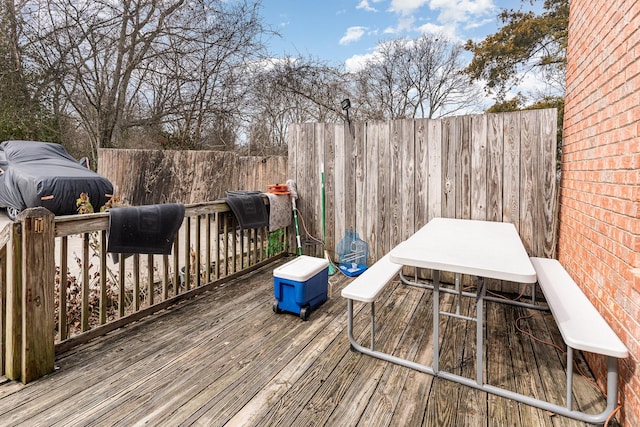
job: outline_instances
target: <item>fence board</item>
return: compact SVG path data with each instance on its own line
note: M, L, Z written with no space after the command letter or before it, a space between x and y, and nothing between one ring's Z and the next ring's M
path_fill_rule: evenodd
M537 237L536 202L539 196L538 187L539 183L534 176L538 167L539 156L535 155L535 141L540 141L539 129L539 125L537 121L537 116L529 115L521 115L520 129L521 139L521 158L526 161L520 161L520 185L521 189L520 202L520 235L527 252L531 253L537 249L536 241Z
M356 185L356 173L358 153L355 138L355 128L350 122L345 131L345 153L347 157L344 158L345 168L345 172L344 181L345 189L344 193L345 197L345 210L343 214L345 215L345 227L352 230L356 230L356 220L357 208L355 203ZM344 234L341 234L335 237L339 241Z
M414 176L413 180L414 190L408 188L404 190L404 197L414 197L414 228L418 229L427 222L430 214L430 195L433 194L433 190L430 186L433 180L429 160L430 151L428 146L429 136L429 119L420 119L415 121L414 144L406 144L414 146ZM411 185L411 179L406 177L405 181L407 185Z
M314 188L311 184L311 181L309 168L314 166L314 157L313 125L307 123L302 126L301 140L298 146L298 161L306 165L306 168L296 169L296 180L298 188L298 203L297 207L300 214L301 223L304 227L300 232L304 239L306 237L305 230L309 230L313 225L313 217L309 215L311 208L310 201L313 197ZM305 189L305 191L300 191L300 189ZM303 247L303 250L307 249Z
M369 245L369 250L374 253L378 250L377 243L379 238L378 233L383 232L383 227L378 225L378 211L382 210L379 202L382 198L380 196L385 189L380 187L378 178L380 170L385 166L380 167L383 159L379 155L379 147L384 139L388 140L388 135L380 135L383 131L382 122L374 122L367 125L365 144L365 155L363 160L364 166L364 189L363 198L365 202L362 210L364 219L364 232L362 237ZM371 206L376 206L378 209L371 209Z
M366 228L365 220L368 213L366 201L367 194L364 179L365 179L366 157L365 146L367 123L358 123L354 125L354 135L355 167L354 171L355 185L355 190L351 196L354 200L355 211L354 224L354 230L361 234L365 232Z
M429 209L427 218L419 226L426 224L431 219L442 216L443 211L442 204L443 171L442 164L442 144L440 143L442 139L442 129L440 121L428 119L427 128L428 163L427 168L429 172L428 178L429 182L428 186L429 192L427 196Z
M301 127L298 126L291 129L287 136L288 140L288 157L289 159L287 165L287 178L293 180L296 185L296 195L294 195L296 199L292 202L297 206L297 170L293 166L299 163L298 154L298 148L300 144L300 137ZM291 238L289 242L291 252L298 253L298 243L296 234L299 233L299 225L295 223L296 230L292 233L290 233ZM217 271L219 271L220 266L217 266Z
M457 126L455 118L448 118L443 120L442 137L442 166L443 170L442 175L443 179L442 198L442 213L444 217L456 218L456 168L457 164L456 157L458 154L456 148L457 144L456 131Z
M457 162L456 167L456 217L464 219L471 219L471 128L471 116L462 116L456 118L456 158Z
M396 142L400 145L394 149L400 151L401 167L399 175L402 177L400 198L401 202L400 211L401 232L396 232L391 236L392 240L390 249L409 237L415 230L415 209L417 199L416 195L415 162L415 144L410 142L415 141L415 122L412 120L402 120L402 138ZM390 175L396 175L392 171ZM410 143L403 143L405 141Z
M391 143L392 139L390 129L389 122L378 123L377 147L378 149L377 157L380 163L376 165L374 160L373 167L377 170L378 180L376 185L374 181L372 190L376 192L378 199L378 203L379 209L370 213L371 216L376 216L373 232L377 240L377 251L381 252L385 251L385 246L389 245L393 220L393 213L390 202L391 194L391 176L395 174L391 174Z
M312 197L309 204L313 220L312 226L310 229L311 236L317 239L322 239L321 199L321 173L324 166L324 149L326 144L325 131L325 126L316 126L311 123L314 129L313 142L313 160L308 170L310 179L309 184L312 191ZM317 256L318 254L317 248L313 253ZM323 144L316 143L321 140Z
M261 157L240 156L230 152L198 151L100 149L98 172L107 178L114 184L115 192L132 205L140 205L162 203L179 203L188 204L214 200L225 197L225 190L255 190L266 191L268 184L284 183L287 178L287 161L283 156ZM298 141L294 136L290 141Z
M327 249L332 257L332 259L336 259L335 254L335 248L347 229L347 220L346 201L348 189L347 185L348 163L344 161L348 152L350 158L350 138L347 134L349 131L348 126L335 126L334 152L335 156L334 161L334 177L335 183L332 194L327 195L328 198L334 198L333 203L333 208L334 226L333 230L329 229L327 233L332 234L333 244L331 245L327 241Z
M470 189L471 195L471 219L482 220L487 220L487 122L487 116L473 116L471 119L471 133L472 137L471 154L471 185Z
M327 188L332 188L334 224L330 229L335 233L334 246L341 239L346 229L354 229L370 246L369 262L373 262L432 218L440 216L511 222L516 225L531 256L552 256L554 252L557 197L555 163L556 109L445 118L436 120L423 119L365 123L336 124L333 132L328 124L292 124L288 133L293 137L290 146L289 171L299 176L313 170L310 153L329 143L334 149L323 148L327 165L332 162L331 171L325 176ZM325 137L321 141L318 131L314 141L302 138L310 126L321 126ZM313 182L305 181L298 189L305 197L314 193ZM328 247L332 254L336 247Z
M503 192L503 220L514 223L518 231L520 227L519 220L520 173L519 168L521 163L520 154L520 112L505 113L504 122L504 137L503 144L504 155L503 159L504 163Z
M325 180L325 216L326 232L323 236L325 239L325 247L330 248L335 247L335 224L334 205L336 200L335 193L335 164L336 134L342 128L329 124L325 124L325 132L326 140L324 158ZM334 253L329 254L333 256Z
M201 151L101 150L99 172L114 182L117 192L134 204L175 202L194 203L224 197L224 189L266 190L267 185L293 179L298 187L298 208L310 235L322 239L320 163L325 167L326 239L330 256L347 229L354 229L370 246L371 262L433 218L441 216L513 222L520 232L530 255L551 256L555 254L555 236L557 208L556 155L557 111L551 109L436 119L407 119L387 123L295 124L289 128L289 157L239 157L234 154ZM312 249L320 256L319 244Z
M389 243L393 247L396 241L402 234L403 225L406 217L404 200L408 197L403 197L403 192L407 186L405 186L403 181L405 177L405 165L404 152L400 152L407 144L403 144L405 128L404 127L404 121L395 121L391 123L391 130L389 150L389 198L388 202L389 220ZM410 211L412 217L413 215L413 210ZM399 171L399 173L393 173L393 171ZM410 187L412 191L413 186Z
M487 200L488 204L487 215L487 220L494 221L500 221L502 218L503 192L502 194L503 180L503 170L502 166L504 134L503 133L503 126L504 115L500 114L490 114L486 116L488 121L487 146L488 150L487 161Z
M556 171L557 153L557 111L553 109L540 110L540 136L541 140L538 154L541 160L538 178L540 182L540 197L539 211L537 216L541 222L539 229L546 232L540 232L540 243L537 249L537 253L544 257L555 257L556 249L557 210L558 206L557 195L557 175Z

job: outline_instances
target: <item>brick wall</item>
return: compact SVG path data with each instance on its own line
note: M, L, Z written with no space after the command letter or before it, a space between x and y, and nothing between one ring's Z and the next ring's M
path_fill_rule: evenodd
M560 212L558 248L558 258L631 351L631 356L621 363L620 384L622 408L617 417L625 426L640 426L640 160L640 0L571 0L563 152L560 191ZM604 358L590 356L588 360L602 387L606 381Z

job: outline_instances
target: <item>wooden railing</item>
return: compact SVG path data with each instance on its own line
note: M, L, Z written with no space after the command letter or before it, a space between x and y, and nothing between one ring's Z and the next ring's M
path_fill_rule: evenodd
M128 255L107 253L108 213L55 217L44 208L29 209L0 233L0 288L2 299L0 310L2 374L9 378L28 382L52 371L56 354L201 293L220 283L262 266L285 253L288 237L285 230L269 234L267 229L240 230L236 218L224 201L185 205L185 219L175 238L171 255L132 254Z

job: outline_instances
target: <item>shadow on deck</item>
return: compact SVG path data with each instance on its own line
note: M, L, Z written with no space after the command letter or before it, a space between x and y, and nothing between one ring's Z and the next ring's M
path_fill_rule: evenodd
M346 303L339 292L351 279L337 274L330 278L331 299L313 312L307 323L292 314L273 314L273 268L287 260L283 260L230 283L56 357L57 372L27 385L11 382L0 385L0 418L2 425L204 425L208 426L231 425L492 426L584 426L579 422L546 412L350 351L346 331ZM551 315L502 304L486 303L487 373L490 382L535 396L551 395L559 404L564 402L565 355L553 348L533 340L516 329L516 323L545 341L562 342ZM388 286L376 307L378 322L377 346L415 360L430 362L432 292L396 284ZM475 367L469 348L475 344L475 328L466 328L465 322L442 316L441 366L472 377ZM598 413L604 407L600 392L583 377L574 378L576 406ZM356 304L355 335L368 342L368 306ZM578 365L588 373L581 355L577 356ZM442 305L450 304L449 296L443 296Z

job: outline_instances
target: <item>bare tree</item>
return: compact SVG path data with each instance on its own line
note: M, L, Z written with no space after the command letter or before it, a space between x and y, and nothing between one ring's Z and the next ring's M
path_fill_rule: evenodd
M355 120L382 120L409 117L432 117L452 113L472 105L474 91L461 71L461 49L442 38L424 36L416 40L395 40L380 44L377 57L367 63L362 71L352 74L314 59L300 57L266 62L262 41L269 32L262 24L260 17L260 0L124 0L120 2L79 0L23 0L12 16L16 37L5 36L3 46L16 46L15 52L23 54L16 63L35 72L37 83L31 88L36 99L45 99L48 109L65 123L74 124L86 137L88 152L95 161L99 147L149 147L199 149L234 149L239 141L253 153L282 153L286 148L286 133L289 122L332 122L346 120L340 101L351 98L351 118Z
M11 0L5 0L0 3L0 141L7 139L45 139L57 142L59 137L58 126L54 118L47 109L38 90L39 71L37 67L26 67L23 58L23 47L20 42L21 21L19 17L20 4Z
M258 13L259 1L185 0L124 0L120 2L64 0L32 0L23 9L25 33L33 60L47 70L52 87L60 88L59 103L64 112L76 118L88 136L94 158L98 147L113 147L122 145L129 131L134 127L148 126L169 137L177 146L198 147L211 138L210 123L221 123L221 117L229 118L240 109L238 102L242 99L241 84L237 67L260 52L262 47L257 37L262 31Z
M257 4L230 2L222 9L213 9L201 5L199 9L191 9L185 19L182 38L176 39L170 56L158 55L158 68L170 70L158 91L165 92L169 88L172 95L163 106L167 114L167 123L171 133L179 139L181 145L188 148L232 149L236 142L238 130L241 126L241 116L244 105L248 102L247 96L250 86L250 80L247 71L248 66L263 55L264 48L258 38L265 31L260 22Z
M275 153L285 152L287 143L286 136L287 128L290 123L315 122L332 122L345 119L340 104L341 100L347 97L348 77L338 69L316 60L299 57L290 57L283 59L259 63L252 72L253 101L250 110L249 141L252 152L266 153L270 150Z
M422 117L431 118L469 109L477 105L479 92L469 81L468 77L462 72L463 68L461 55L462 47L451 43L444 38L425 35L417 39L411 40L397 39L382 43L378 46L377 55L366 63L362 70L355 74L356 100L362 107L361 113L370 119L383 120L412 117Z

